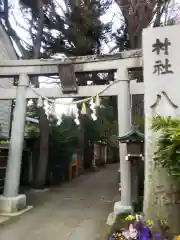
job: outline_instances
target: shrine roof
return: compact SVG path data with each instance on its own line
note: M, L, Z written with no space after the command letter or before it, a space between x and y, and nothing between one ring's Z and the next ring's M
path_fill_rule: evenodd
M139 139L144 140L144 134L141 132L140 131L138 127L139 126L132 126L131 130L124 135L123 136L119 136L118 139L119 141L123 141L130 140L133 138L134 139Z

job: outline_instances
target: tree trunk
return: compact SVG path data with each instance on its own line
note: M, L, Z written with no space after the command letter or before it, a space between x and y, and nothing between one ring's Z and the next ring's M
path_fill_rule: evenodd
M83 152L84 164L84 168L85 170L93 168L92 167L92 155L89 153L91 152L89 144L89 139L88 134L86 130L87 128L86 124L86 120L87 116L81 116L82 121L80 122L84 125L83 129L84 127L84 137L83 135L84 139Z
M49 147L49 123L47 119L43 108L41 108L39 109L40 125L40 153L37 166L36 179L35 183L35 187L36 189L40 189L44 188L45 184L46 184L47 174L48 159Z
M35 183L35 187L40 189L43 188L46 182L46 177L48 162L48 153L49 147L48 149L49 131L49 124L43 107L41 107L38 112L39 117L40 137L40 150L36 173ZM36 59L40 57L40 53L42 37L43 33L44 23L44 18L43 5L44 3L40 0L38 2L38 10L39 8L38 15L38 29L35 41L34 40L33 58ZM32 78L32 81L36 87L39 87L39 83L38 78L34 78L34 81Z

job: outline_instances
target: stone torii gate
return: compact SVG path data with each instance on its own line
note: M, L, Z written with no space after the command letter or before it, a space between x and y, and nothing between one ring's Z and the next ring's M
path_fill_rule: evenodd
M0 198L0 211L4 213L9 213L16 212L26 207L26 195L19 195L19 186L23 145L25 120L26 116L26 99L38 98L38 94L50 98L64 98L68 97L72 98L92 96L95 96L105 88L105 85L91 86L78 86L78 93L63 94L61 87L51 88L36 88L34 92L29 86L29 77L34 76L51 76L57 74L59 72L58 68L64 64L73 64L75 73L78 72L89 72L98 71L115 70L117 83L111 86L105 91L103 92L102 96L117 96L118 116L119 136L123 135L129 131L131 127L131 99L130 94L144 94L144 85L135 81L129 81L128 70L129 69L142 67L141 51L135 51L125 52L115 55L93 56L70 58L62 62L61 60L9 60L0 62L0 77L6 78L11 77L19 77L19 82L18 86L7 89L0 89L0 99L3 100L16 99L16 103L12 128L7 168L6 172L5 185L3 194ZM131 207L131 193L130 166L128 161L125 161L126 149L126 144L122 143L120 145L120 158L121 180L121 201L115 204L116 210L120 212Z

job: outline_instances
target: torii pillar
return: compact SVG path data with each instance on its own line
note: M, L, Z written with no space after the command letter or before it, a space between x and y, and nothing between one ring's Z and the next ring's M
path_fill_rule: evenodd
M20 196L19 193L20 176L21 170L21 162L23 149L24 133L25 122L27 101L26 100L26 91L29 85L29 76L25 74L20 74L19 79L19 83L17 88L16 97L16 102L13 120L12 124L11 141L10 139L9 153L7 165L5 182L4 191L2 196L0 196L0 212L8 214L9 213L18 212L26 207L26 196L22 194Z
M119 136L122 136L131 130L131 106L130 85L130 81L128 75L128 71L126 66L124 66L117 70L117 79L120 80L119 87L119 93L117 97L118 115L118 126ZM120 172L121 194L121 201L116 202L114 206L114 221L118 214L126 212L132 212L131 186L131 169L130 162L125 160L125 156L127 155L127 144L125 143L119 143L120 159Z

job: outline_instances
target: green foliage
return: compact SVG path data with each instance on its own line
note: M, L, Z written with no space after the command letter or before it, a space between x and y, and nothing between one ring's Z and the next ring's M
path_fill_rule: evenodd
M0 143L0 145L4 145L9 144L9 141L7 140L1 140Z
M97 120L96 122L97 128L99 131L99 138L102 139L102 138L108 140L112 135L116 135L117 137L118 131L117 114L116 109L115 111L114 107L111 102L108 98L103 98L105 99L102 99L101 103L103 107L98 109L97 112ZM115 106L116 108L116 105Z
M81 136L82 136L80 127L75 124L73 116L63 116L63 117L62 121L60 125L55 125L51 126L51 145L52 143L51 150L52 158L51 160L56 164L68 164L71 159L72 155L74 152L79 146L81 142Z
M40 131L38 125L36 124L26 124L25 126L25 130L26 134L30 137L39 136Z
M75 124L74 120L74 116L68 116L64 115L62 118L62 121L60 125L53 126L52 128L52 132L54 135L55 136L57 135L60 142L64 144L74 144L78 139L79 131L79 127Z
M86 55L99 54L101 50L101 45L103 40L106 40L106 36L110 33L111 27L110 23L106 24L101 22L100 17L105 13L109 6L112 0L104 0L78 1L70 0L68 6L64 12L60 14L57 5L54 9L53 14L49 14L49 9L44 10L44 26L42 50L43 57L51 56L58 53L63 53L67 56L77 56ZM37 28L36 23L34 27L36 33Z
M40 131L39 126L37 123L26 123L25 127L25 131L28 136L30 137L39 136ZM27 112L27 116L33 118L38 119L37 108L35 103L33 102L29 104L28 103Z
M37 107L35 102L30 103L32 102L28 103L27 111L27 115L32 118L38 118L37 115L38 117L37 111Z
M111 105L111 101L107 98L103 98L101 101L101 107L98 107L96 111L97 120L92 120L91 117L87 116L81 116L81 126L86 133L88 137L88 139L92 144L98 141L103 139L109 142L111 141L111 139L112 135L116 135L116 138L118 133L118 128L116 111L114 110L114 106Z
M157 149L155 153L154 154L154 161L157 166L167 169L170 175L174 176L175 178L180 179L180 119L177 119L169 117L155 116L157 117L153 117L152 122L152 129L155 131L160 133L160 136L158 137L157 144Z

